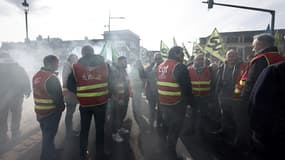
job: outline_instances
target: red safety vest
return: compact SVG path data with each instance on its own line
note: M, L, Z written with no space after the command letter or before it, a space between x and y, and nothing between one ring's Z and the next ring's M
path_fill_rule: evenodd
M243 74L246 72L247 72L248 67L248 63L242 63L241 65L240 63L239 69L235 83L235 87L233 95L234 100L235 99L239 99L240 97L241 92L245 84L245 79L246 81L247 74Z
M175 68L178 63L177 61L168 59L159 65L157 69L157 78L158 92L160 104L171 105L173 105L179 103L181 100L181 89L178 83L177 83L173 74Z
M46 115L55 110L56 109L56 105L55 107L53 100L49 95L46 88L46 82L49 78L54 77L56 77L56 75L48 71L40 70L41 71L37 72L33 78L32 85L33 83L33 92L35 107L34 107L36 114L41 115Z
M85 66L81 64L77 63L73 65L73 69L74 75L76 79L77 91L76 95L80 103L80 105L84 107L89 106L95 106L103 104L107 102L108 96L108 76L107 65L105 64L94 66Z
M190 66L188 67L189 75L191 80L192 88L192 92L194 96L208 96L210 93L210 89L211 79L210 72L208 67L204 67L202 72L200 76L193 67L194 66Z
M279 62L281 61L285 61L285 58L278 52L269 52L265 53L262 53L258 54L251 59L248 65L249 66L244 68L246 68L243 72L242 76L241 76L239 81L236 82L233 98L237 98L236 99L240 98L241 93L245 85L245 83L247 79L249 67L253 64L254 61L262 57L264 57L266 60L268 65L274 64Z

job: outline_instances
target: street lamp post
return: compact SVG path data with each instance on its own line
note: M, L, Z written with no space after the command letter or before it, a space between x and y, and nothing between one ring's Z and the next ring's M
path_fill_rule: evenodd
M109 10L109 14L108 25L108 29L109 33L111 29L111 19L125 19L125 17L111 17L111 13Z
M216 5L228 7L239 8L243 9L252 10L258 11L267 12L271 14L271 28L272 34L274 33L274 29L275 17L275 10L264 9L260 8L249 7L245 6L235 5L220 3L213 2L215 1L213 0L207 0L209 1L204 1L201 3L206 3L208 4L208 8L210 9L213 8L213 5Z
M22 4L24 9L25 15L25 19L26 33L26 39L25 40L26 42L29 41L28 34L28 17L27 17L29 9L29 5L26 0L24 0L24 2Z

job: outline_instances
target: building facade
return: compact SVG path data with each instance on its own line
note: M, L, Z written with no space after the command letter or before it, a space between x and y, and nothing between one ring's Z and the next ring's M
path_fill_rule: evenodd
M253 53L252 50L252 46L253 36L259 34L266 32L264 30L260 30L258 31L249 31L229 32L221 32L220 34L223 40L226 50L231 49L235 49L237 52L240 58L241 58L244 60L250 55ZM277 29L279 30L275 30L275 32L278 32L280 38L281 39L277 40L279 45L278 46L279 51L284 55L285 53L285 38L284 40L285 33L285 29ZM203 37L201 38L200 39L200 45L203 46L207 43L207 41L208 37Z
M105 31L104 34L104 40L107 41L111 41L112 43L119 53L121 55L128 57L128 61L133 61L139 58L140 56L140 37L136 34L129 30L116 30L114 31Z

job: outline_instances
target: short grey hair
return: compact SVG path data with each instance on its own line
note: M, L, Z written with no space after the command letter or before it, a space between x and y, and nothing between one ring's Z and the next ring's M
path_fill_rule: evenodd
M268 33L264 33L256 35L252 38L259 40L257 41L259 42L263 45L269 47L274 46L275 39L272 34Z

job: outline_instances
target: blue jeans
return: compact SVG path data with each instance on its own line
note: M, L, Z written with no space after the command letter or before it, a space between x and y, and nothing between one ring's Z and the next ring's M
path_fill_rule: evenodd
M58 129L59 123L61 116L61 112L56 112L51 115L43 119L39 120L40 126L42 133L42 149L41 153L40 160L55 160L56 158L55 146L54 142L56 134Z
M65 97L66 105L66 114L65 119L66 131L66 135L70 135L72 133L73 129L73 115L75 111L78 101L77 101L76 97L71 97L72 96L68 97Z

